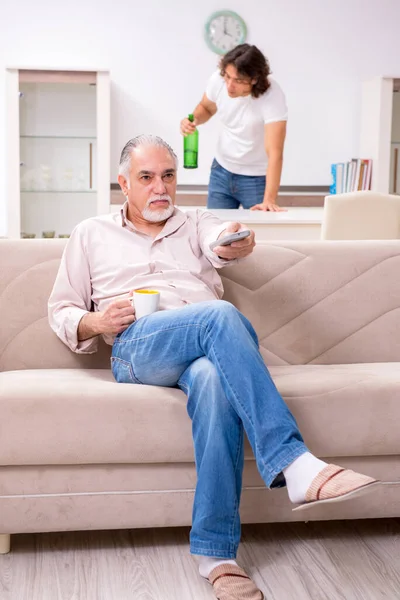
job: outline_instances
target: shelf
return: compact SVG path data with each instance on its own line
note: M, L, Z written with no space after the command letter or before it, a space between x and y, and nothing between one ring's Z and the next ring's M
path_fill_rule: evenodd
M20 138L25 139L67 139L76 140L80 139L85 140L94 140L98 139L96 137L88 136L47 136L27 135L21 135Z
M28 194L26 193L33 194L93 194L97 193L97 190L69 190L71 191L65 190L21 190L21 194Z

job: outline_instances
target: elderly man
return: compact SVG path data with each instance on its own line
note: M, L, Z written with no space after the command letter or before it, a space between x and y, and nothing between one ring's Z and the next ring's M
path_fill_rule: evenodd
M373 479L320 461L307 450L294 419L274 385L259 352L256 334L251 324L233 305L221 300L223 289L217 269L247 257L255 249L254 233L242 241L210 250L210 243L241 228L240 223L222 223L209 213L183 213L175 208L177 158L172 149L158 137L140 136L127 142L121 156L119 182L127 200L120 213L91 218L76 227L66 247L49 303L49 319L54 332L76 353L95 353L99 334L112 346L112 371L117 382L179 387L188 396L187 410L192 420L197 479L190 539L191 553L197 556L200 574L213 584L217 598L228 600L261 600L262 593L235 562L240 536L239 507L242 483L244 431L249 438L261 476L269 488L287 486L290 501L307 506L315 502L337 499L366 490L374 483ZM152 287L161 292L160 311L136 320L130 297L133 290Z

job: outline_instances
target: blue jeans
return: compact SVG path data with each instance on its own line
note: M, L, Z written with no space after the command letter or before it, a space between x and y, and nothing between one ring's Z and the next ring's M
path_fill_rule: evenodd
M237 209L241 205L246 209L263 202L266 183L266 176L250 176L235 174L223 168L214 158L211 168L210 178L209 182L207 207L217 209Z
M239 508L244 460L243 439L245 430L252 447L259 472L268 488L282 485L282 470L307 450L293 417L276 388L259 352L257 336L250 322L230 303L216 300L193 304L180 309L156 312L135 322L116 338L112 350L112 371L117 382L176 387L182 389L188 397L187 410L191 419L197 477L190 542L191 553L222 558L235 558L240 540L240 525Z

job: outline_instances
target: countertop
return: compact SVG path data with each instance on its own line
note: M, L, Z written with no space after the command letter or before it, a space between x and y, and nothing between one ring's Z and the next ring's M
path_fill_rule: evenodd
M287 225L303 225L312 224L321 225L323 214L323 207L289 207L286 212L273 212L253 211L242 209L207 209L203 206L178 206L176 207L185 212L189 211L193 211L197 209L203 210L207 210L219 218L224 221L238 221L250 224Z

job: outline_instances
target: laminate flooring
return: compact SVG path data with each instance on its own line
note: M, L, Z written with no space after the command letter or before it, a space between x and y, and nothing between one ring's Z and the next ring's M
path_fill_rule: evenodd
M0 600L215 600L211 586L199 577L194 559L189 555L187 528L12 535L12 553L0 557ZM280 523L244 526L238 561L254 579L265 594L266 600L400 600L400 518L363 521Z

